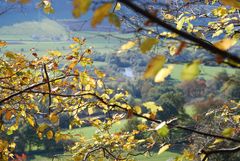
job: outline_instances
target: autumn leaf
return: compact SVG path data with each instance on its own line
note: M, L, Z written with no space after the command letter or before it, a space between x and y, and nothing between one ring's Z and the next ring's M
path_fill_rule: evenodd
M33 127L35 126L35 122L34 118L30 115L26 118L30 125Z
M185 65L181 73L181 76L182 80L191 80L197 77L200 73L200 67L201 61L199 60L194 60L193 62Z
M0 39L0 48L3 47L4 47L8 44L7 43L6 41L1 41Z
M106 3L104 4L95 10L94 15L93 13L93 17L91 23L92 27L96 27L96 25L101 23L105 17L109 16L110 12L112 8L112 3Z
M84 14L88 11L90 6L91 6L92 0L73 0L72 5L73 3L73 8L74 8L72 12L73 16L77 18L78 17L79 17Z
M159 111L163 111L163 108L162 107L155 104L155 102L146 102L142 104L144 105L142 106L144 106L148 109L154 114L155 114Z
M237 0L221 0L221 1L224 5L234 7L232 8L240 9L240 2Z
M171 144L167 144L163 146L159 149L158 154L159 155L163 153L164 152L169 149L170 145Z
M159 40L155 38L147 38L147 40L146 38L140 46L140 48L141 52L145 54L147 52L151 50L154 45L158 44Z
M120 28L121 24L121 23L117 15L113 13L109 14L109 22L115 26L115 27Z
M46 134L46 135L49 140L52 139L54 134L53 131L49 130Z
M115 11L117 11L121 10L121 5L118 1L115 7Z
M6 110L5 118L7 121L11 120L11 119L13 115L12 111L8 110L7 112Z
M59 119L58 115L54 114L56 113L51 113L49 116L49 120L53 123L57 123Z
M124 44L121 46L119 51L117 52L119 53L124 52L132 48L136 45L136 41L129 41L125 44Z
M234 39L229 38L225 38L219 41L214 43L213 45L218 48L222 50L228 50L229 49L237 43L238 42Z
M158 56L153 57L149 62L144 74L144 77L145 79L155 77L156 75L162 68L165 63L166 59L165 56L161 55L156 55Z
M77 60L73 60L69 65L68 67L69 69L73 69L78 63L78 61Z
M159 82L163 82L167 76L168 77L170 75L174 67L174 65L168 65L168 67L166 68L161 69L156 75L154 81L158 83Z
M24 4L26 4L30 2L32 0L19 0L19 3Z

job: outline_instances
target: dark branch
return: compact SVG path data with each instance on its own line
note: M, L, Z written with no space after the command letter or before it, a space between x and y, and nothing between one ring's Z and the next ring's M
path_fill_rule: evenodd
M238 147L230 148L226 148L222 149L212 150L207 151L203 149L201 152L203 154L205 154L205 156L202 160L202 161L206 161L210 155L220 153L234 153L240 151L240 146L236 146Z
M191 41L208 50L214 54L222 57L227 59L228 61L232 61L238 64L240 64L240 58L226 51L224 51L214 46L210 43L208 43L202 39L196 37L186 32L179 30L172 26L173 25L168 24L157 17L153 15L147 11L141 8L129 0L119 0L117 1L121 2L127 6L134 11L142 15L150 20L151 20L151 22L155 23L164 28L179 35L184 38ZM239 67L239 65L235 65L233 66Z

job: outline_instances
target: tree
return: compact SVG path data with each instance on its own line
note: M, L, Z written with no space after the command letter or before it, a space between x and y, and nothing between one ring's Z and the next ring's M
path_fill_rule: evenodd
M89 68L92 64L92 59L87 56L93 52L90 48L83 48L86 40L73 37L75 43L71 45L71 54L64 56L58 51L50 51L49 56L40 57L33 52L34 60L29 60L21 54L17 54L9 51L0 60L0 86L1 90L0 103L1 111L0 115L2 132L10 135L17 130L20 122L26 122L36 129L36 134L41 138L45 136L49 139L53 139L57 141L69 139L71 136L63 133L58 129L59 115L66 112L72 119L69 127L80 125L87 122L99 129L90 142L82 137L71 149L73 153L73 158L77 160L90 160L108 158L114 160L128 160L139 153L134 149L140 144L148 150L152 148L155 142L152 136L143 140L138 140L135 136L142 132L153 131L152 135L158 134L161 138L167 138L171 130L178 129L217 139L222 139L236 143L240 141L232 135L216 134L220 131L205 132L191 127L184 126L175 118L160 121L157 114L165 109L153 102L145 102L142 107L138 106L131 107L127 102L127 92L105 88L104 83L105 74L95 68L92 73ZM124 52L135 47L138 43L140 51L145 54L158 45L160 40L167 39L172 44L178 43L179 47L170 44L169 55L180 55L182 50L187 48L200 47L207 50L213 54L216 62L239 68L240 58L227 51L236 44L239 38L238 25L240 3L236 0L228 1L224 0L218 1L181 1L174 0L169 4L156 1L140 1L118 0L117 3L112 1L104 1L100 3L90 0L73 0L73 16L78 17L86 13L91 7L95 8L91 22L93 27L101 23L104 18L108 18L110 22L118 28L124 24L132 26L126 30L133 30L138 37L121 46L119 52ZM163 82L171 73L175 66L167 64L167 56L163 54L153 56L150 61L144 74L144 79L154 78L155 82ZM110 127L124 118L130 118L134 116L144 119L152 124L142 122L136 130L131 132L111 133ZM190 81L196 78L200 73L200 64L208 60L198 60L187 60L186 64L181 72L182 79ZM13 141L0 140L0 150L3 160L8 160L15 145ZM81 118L77 113L86 112L90 115L101 110L107 117L104 121L97 118ZM54 7L49 0L41 0L39 6L47 13L53 13ZM211 154L220 153L222 149L212 149L206 152L209 146L201 149L200 154L205 161ZM197 20L210 17L215 20L204 26L198 25ZM186 149L179 160L186 158L193 161L196 157ZM167 140L160 148L159 153L167 150L171 145ZM223 131L234 131L238 129L238 125L233 127L224 127ZM64 59L69 61L63 68L59 68L60 64ZM200 4L204 7L212 6L208 11L197 8ZM238 151L238 146L225 150L233 152ZM219 41L213 42L209 36L218 37ZM18 0L22 4L28 3L28 0ZM37 101L41 103L42 107L38 107ZM6 42L1 42L1 46L5 46ZM220 34L227 36L221 39ZM127 8L120 9L123 4ZM139 7L146 5L146 9ZM158 9L159 4L163 6ZM171 31L167 33L164 29ZM212 13L208 14L210 9ZM239 116L234 113L235 117Z

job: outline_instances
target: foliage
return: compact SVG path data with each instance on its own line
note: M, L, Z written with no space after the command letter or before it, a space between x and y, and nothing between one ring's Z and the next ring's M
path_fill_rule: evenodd
M147 89L158 102L146 100L140 105L131 106L127 103L128 93L121 89L111 89L104 83L106 74L92 66L93 60L88 56L93 53L92 49L86 46L86 39L72 38L74 43L69 46L71 52L66 55L56 50L51 50L48 55L40 56L34 51L32 52L33 60L19 53L8 51L0 58L0 129L3 136L16 134L22 124L29 124L34 130L40 140L46 139L53 140L57 143L77 137L76 142L69 149L74 160L102 160L106 158L112 160L133 160L135 155L139 155L139 150L143 150L144 154L158 144L160 154L172 147L174 143L170 138L172 130L183 130L209 137L210 141L205 137L201 143L194 143L190 147L196 144L195 152L185 148L182 155L175 160L203 160L210 159L220 152L228 151L233 152L240 149L236 143L240 142L238 137L239 129L239 103L235 101L233 106L226 104L215 113L215 109L206 114L206 117L211 116L213 126L220 123L217 129L209 127L208 132L201 128L191 128L183 126L180 114L184 113L183 106L185 100L180 92L175 89L171 89L160 96L155 94L159 92L157 88L146 89L152 85L145 84L138 92L137 96L142 96ZM170 5L163 5L161 12L157 8L158 1L149 1L149 5L141 1L136 2L120 0L116 3L112 1L104 1L98 4L91 0L73 0L73 14L76 18L86 14L89 10L93 9L91 24L94 28L108 17L108 22L120 29L124 25L131 26L127 29L134 29L136 37L120 47L118 54L137 48L144 54L153 52L143 75L144 80L154 78L155 82L164 82L171 74L174 66L168 64L168 57L177 56L185 49L203 47L214 54L215 63L228 65L238 68L240 67L240 58L228 51L237 44L240 37L238 30L240 2L236 0L204 1L172 1ZM206 88L204 80L195 80L201 73L200 65L208 60L200 58L188 61L181 71L181 78L184 82L181 87L189 93L186 97L203 96ZM81 135L74 135L63 133L59 127L60 117L64 114L70 118L69 128L88 125L93 126L98 129L90 140ZM13 154L17 145L12 139L1 137L0 142L1 160L8 160L19 156ZM223 81L223 92L232 98L239 102L239 90L238 77L233 77ZM127 131L113 133L109 130L116 122L134 117L142 118L141 122L136 121L136 130L129 129L134 127L127 127ZM40 0L38 7L43 9L46 14L54 13L54 7L50 0ZM168 45L169 52L165 53L154 53L154 49L161 45L163 39L171 40ZM5 3L15 3L23 5L31 2L28 0L9 0ZM111 64L112 61L121 62L122 67L126 67L131 64L117 58L108 60ZM211 6L211 12L197 9L195 5ZM204 25L197 23L200 18L210 18L214 19ZM135 14L125 16L129 8L147 18L147 20ZM9 45L4 41L0 41L0 48ZM138 6L146 5L146 11ZM226 145L226 149L221 149L222 145ZM164 31L162 27L170 31Z

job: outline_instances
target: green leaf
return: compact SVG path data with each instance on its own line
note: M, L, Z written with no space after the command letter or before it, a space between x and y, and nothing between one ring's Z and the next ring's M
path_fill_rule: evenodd
M155 38L147 38L147 40L146 38L142 44L141 44L140 48L141 52L145 54L147 52L151 50L154 45L158 44L159 40Z
M168 126L167 126L165 121L163 122L156 127L155 129L160 136L165 137L169 134L169 130Z
M109 22L115 26L115 27L120 28L121 24L121 23L117 15L113 13L112 12L109 16Z
M225 128L222 133L222 135L226 137L230 137L233 136L233 135L235 131L235 129L233 128Z

